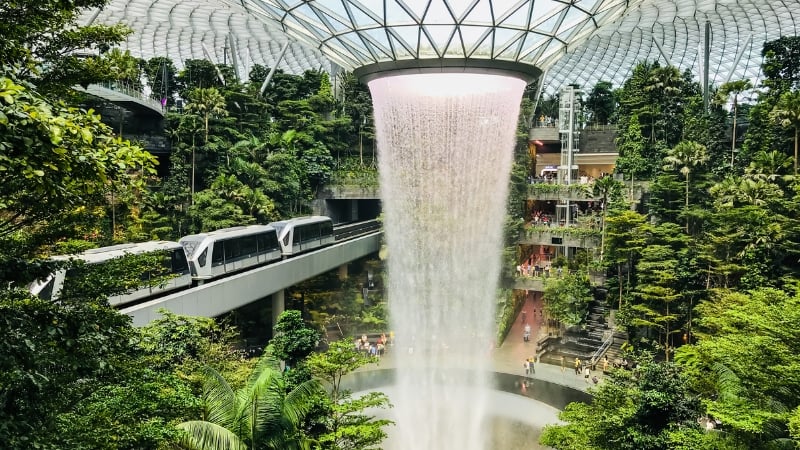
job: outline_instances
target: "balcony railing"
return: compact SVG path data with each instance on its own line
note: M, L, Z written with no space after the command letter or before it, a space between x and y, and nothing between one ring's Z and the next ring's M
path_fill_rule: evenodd
M119 81L109 81L105 82L99 83L95 85L115 91L136 99L142 103L155 110L164 110L164 107L160 101L144 94L143 92L135 87L125 82Z

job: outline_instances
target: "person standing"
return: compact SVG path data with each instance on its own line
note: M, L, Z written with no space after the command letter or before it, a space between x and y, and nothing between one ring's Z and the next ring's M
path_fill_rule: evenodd
M530 369L529 361L527 358L525 361L524 359L523 365L526 378L529 374L529 367Z
M528 324L526 323L524 327L524 332L523 336L524 342L528 342L530 340L531 328L530 324Z
M562 374L565 372L565 359L563 355L561 355L560 358L560 367Z
M526 322L526 310L523 309L521 313L521 323L525 324Z
M535 367L534 362L535 364L535 358L532 356L528 358L529 371L531 375L535 374Z
M580 375L581 371L581 362L579 358L577 357L576 356L574 363L575 369L575 373L576 375Z

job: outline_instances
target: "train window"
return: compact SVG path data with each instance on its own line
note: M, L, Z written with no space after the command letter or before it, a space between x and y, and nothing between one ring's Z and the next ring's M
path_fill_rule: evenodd
M223 241L216 241L214 244L212 254L212 267L218 266L224 264L225 258L225 246Z
M55 276L51 276L47 281L44 287L40 290L38 295L40 299L47 300L52 300L53 291L55 283Z
M188 264L185 253L182 249L177 249L172 252L171 259L171 265L172 273L179 273L183 274L188 273L189 269Z
M230 261L234 260L240 257L242 253L239 239L230 239L225 242L224 248L225 250L225 260Z
M200 255L199 254L198 261L200 267L204 267L206 264L206 260L208 251L208 247L206 247Z
M321 229L321 233L322 237L328 237L333 235L333 227L332 222L328 221L327 221L322 224Z
M257 252L257 240L255 235L240 237L240 254L242 257L246 257L250 255L255 255Z
M280 243L278 240L277 231L269 231L265 236L267 243L266 247L267 251L273 251L280 250Z
M293 237L293 244L295 245L300 244L304 242L302 239L303 235L303 227L301 226L296 226L295 228L294 226Z
M314 241L319 240L321 231L321 224L317 223L309 225L309 234L311 234L307 237L307 241Z

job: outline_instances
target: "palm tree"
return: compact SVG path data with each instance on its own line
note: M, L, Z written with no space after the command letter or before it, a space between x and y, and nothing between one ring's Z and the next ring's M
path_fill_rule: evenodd
M749 165L745 170L746 176L756 179L765 180L771 182L781 179L785 180L793 176L787 175L786 171L792 166L792 162L789 156L784 153L775 150L768 152L762 150L754 154Z
M727 101L731 94L733 95L732 117L733 119L732 125L731 148L731 169L734 165L734 159L736 139L738 99L738 95L743 92L752 89L752 85L749 79L740 80L727 82L721 85L717 94L719 100Z
M781 126L794 128L794 174L796 177L798 170L798 136L800 133L800 91L795 91L791 92L785 92L781 97L770 114L773 119L778 121Z
M689 187L690 175L692 168L704 164L708 159L707 151L705 146L693 141L682 141L674 147L668 150L667 155L664 159L664 170L679 168L680 173L685 177L685 209L688 213L689 199ZM689 219L687 214L686 223L686 231L689 232Z
M603 260L605 244L605 238L606 218L609 199L613 196L618 195L622 188L622 184L610 176L604 176L594 181L591 186L591 196L595 198L601 198L602 206L600 259L601 263Z
M324 392L316 380L306 381L287 393L287 386L275 358L268 352L259 361L244 387L235 391L217 371L209 367L205 368L203 391L203 416L201 420L183 422L177 426L186 432L180 443L181 448L193 450L224 450L289 449L301 447L297 437L297 426L302 418L310 410L312 397Z
M646 85L643 90L650 94L651 98L657 100L651 102L649 106L649 110L651 117L651 142L656 142L655 119L657 114L662 111L662 106L670 103L666 100L673 98L681 93L682 78L679 69L674 66L665 66L652 69ZM663 138L667 140L666 129L662 129ZM664 124L662 120L662 128Z
M215 87L209 88L196 88L188 93L189 102L186 106L187 112L197 114L201 116L203 120L204 130L204 145L207 145L209 132L209 117L224 117L228 114L225 108L225 99ZM195 172L195 147L193 144L192 149L192 181L191 192L193 198L195 190L194 188Z

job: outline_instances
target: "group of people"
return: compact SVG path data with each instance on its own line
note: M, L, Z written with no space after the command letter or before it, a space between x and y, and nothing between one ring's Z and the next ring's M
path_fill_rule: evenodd
M530 356L524 360L523 365L525 373L526 376L535 374L535 365L536 359L534 356Z
M574 363L575 375L581 375L582 373L587 384L590 380L594 384L598 384L599 380L597 376L592 374L592 370L596 370L596 362L593 358L590 362L589 360L581 361L581 358L576 357ZM609 365L609 361L607 356L604 356L602 363L602 372L607 372ZM565 368L563 354L560 358L561 360L561 369L563 374Z
M365 333L354 341L356 351L364 352L372 356L381 357L385 353L389 340L387 340L386 334L382 333L374 342L370 341Z

